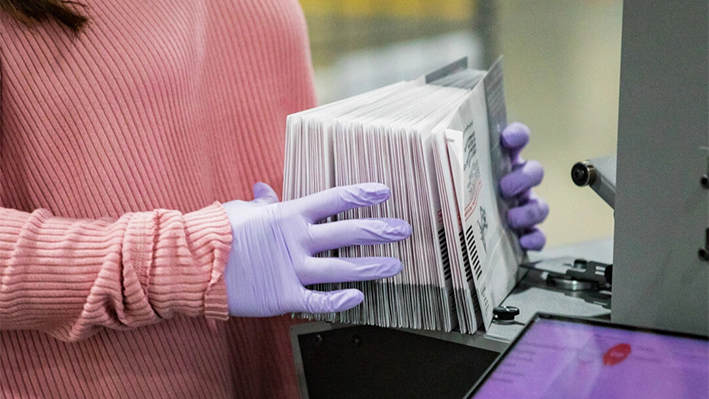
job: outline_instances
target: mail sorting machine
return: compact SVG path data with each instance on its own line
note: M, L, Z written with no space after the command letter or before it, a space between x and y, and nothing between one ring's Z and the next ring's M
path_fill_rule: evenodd
M709 334L709 0L685 0L680 8L674 1L624 0L617 158L593 160L574 166L572 176L577 184L591 186L615 211L614 238L543 252L526 265L530 270L504 302L490 331L473 335L314 323L298 325L291 330L294 356L303 398L345 397L461 397L536 312L603 318L623 324L703 335Z

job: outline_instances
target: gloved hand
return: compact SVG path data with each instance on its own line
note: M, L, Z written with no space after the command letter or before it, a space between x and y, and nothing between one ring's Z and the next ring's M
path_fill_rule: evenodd
M520 232L520 244L522 248L530 250L539 250L545 245L546 237L542 230L536 226L548 216L549 208L547 203L532 192L531 188L540 184L543 178L544 172L540 163L536 161L525 161L519 154L529 141L530 133L528 127L520 123L511 123L501 132L501 145L510 152L513 171L500 180L500 192L503 197L509 198L513 197L519 199L519 205L508 212L508 221L510 226Z
M233 316L265 317L294 312L324 313L341 311L354 307L363 301L363 293L355 289L347 289L329 292L319 292L306 289L304 285L379 279L396 275L402 270L402 262L396 258L378 257L350 258L321 258L313 257L317 252L354 245L382 244L401 240L411 236L411 227L407 222L397 219L360 219L321 224L315 223L330 216L350 209L377 204L389 199L390 191L384 184L372 183L338 187L291 201L279 202L276 193L265 183L255 183L254 188L254 201L233 201L222 204L232 224L233 243L225 273L229 313Z

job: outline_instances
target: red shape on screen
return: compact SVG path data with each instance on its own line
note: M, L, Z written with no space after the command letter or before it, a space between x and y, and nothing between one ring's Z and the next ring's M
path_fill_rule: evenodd
M609 349L603 356L603 365L613 366L625 360L631 352L631 346L625 343L621 343L614 346Z

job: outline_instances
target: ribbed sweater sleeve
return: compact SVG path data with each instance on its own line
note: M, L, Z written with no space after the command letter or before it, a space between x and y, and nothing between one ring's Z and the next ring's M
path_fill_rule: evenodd
M204 315L209 318L223 319L227 317L226 289L223 274L231 244L230 224L222 206L215 204L188 214L162 209L149 212L127 213L116 219L83 220L54 217L49 211L42 209L29 213L0 207L0 329L32 329L44 331L61 340L74 341L89 337L101 327L128 329L154 323L179 313L194 316Z

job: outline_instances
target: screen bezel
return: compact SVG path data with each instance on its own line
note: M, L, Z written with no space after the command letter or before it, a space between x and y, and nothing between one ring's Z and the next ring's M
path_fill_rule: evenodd
M540 319L561 321L579 324L584 324L610 328L658 334L663 335L709 341L709 336L705 336L688 333L684 333L648 328L629 326L596 319L564 316L537 312L530 320L524 328L511 343L508 348L497 357L480 378L467 393L464 398L471 399L479 390L489 377L496 369L513 349L531 327Z

